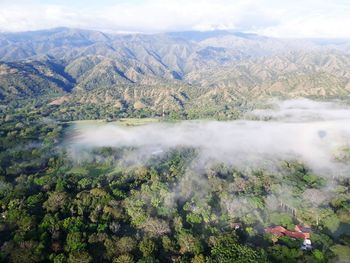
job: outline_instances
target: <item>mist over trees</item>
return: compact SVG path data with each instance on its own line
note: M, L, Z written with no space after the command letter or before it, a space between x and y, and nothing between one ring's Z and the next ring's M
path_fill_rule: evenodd
M206 0L196 1L179 0L85 1L0 0L0 263L225 263L350 263L350 52L349 1ZM164 32L169 29L190 31ZM37 31L19 32L20 28Z
M227 160L239 160L239 152L232 152L224 158L217 151L209 158L202 159L204 146L211 143L205 134L214 127L218 127L217 134L226 144L236 146L233 136L222 137L226 130L241 127L243 132L250 125L210 122L203 125L199 122L181 123L150 123L139 126L128 126L143 123L136 120L121 121L115 126L101 122L96 124L71 124L54 120L56 106L34 108L30 105L19 107L1 107L0 202L0 260L4 262L245 262L328 262L339 259L346 259L349 246L348 224L349 220L349 178L346 172L336 176L320 172L296 154L288 159L273 159L275 167L271 169L250 165L245 168ZM307 107L305 112L324 112L322 124L333 120L330 131L314 125L311 134L327 146L327 139L338 142L341 149L321 147L319 151L328 150L329 164L348 166L347 129L339 113L347 107L341 106L335 110L327 105L314 104L318 107ZM292 230L296 224L307 224L311 226L312 251L301 251L301 240L267 234L263 229L273 225L279 225ZM253 114L261 125L270 125L264 119L279 118L287 124L298 125L295 119L287 120L276 111L268 111L269 117L265 114ZM294 103L287 111L298 112ZM185 130L197 131L192 138ZM94 132L84 132L89 125ZM172 136L175 143L169 143L170 138L164 135ZM289 138L289 133L282 129L285 136ZM276 148L266 147L272 153ZM99 144L101 136L105 143ZM150 129L157 129L153 135ZM120 133L127 131L123 137ZM333 124L339 121L339 126Z

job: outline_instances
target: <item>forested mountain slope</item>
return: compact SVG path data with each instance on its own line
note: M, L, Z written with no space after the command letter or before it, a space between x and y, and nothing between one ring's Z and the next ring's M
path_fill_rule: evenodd
M2 100L6 101L16 98L54 97L65 95L68 101L91 102L99 102L128 106L137 104L137 108L183 108L187 105L197 106L214 103L221 106L249 98L254 99L274 96L289 97L347 98L349 94L350 58L348 52L349 40L294 40L278 39L249 34L225 31L197 32L179 32L148 35L136 34L124 35L106 34L101 32L66 28L57 28L51 30L17 33L0 33L0 58L1 62L0 95Z

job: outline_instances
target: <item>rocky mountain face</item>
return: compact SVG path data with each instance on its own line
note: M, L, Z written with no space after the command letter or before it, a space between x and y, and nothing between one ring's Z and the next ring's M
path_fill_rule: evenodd
M130 35L116 35L93 31L63 28L49 30L19 33L0 33L0 100L35 97L45 95L50 97L65 96L63 101L79 98L80 102L124 104L131 104L137 107L153 107L163 105L180 108L188 104L232 103L246 97L250 99L273 96L291 97L306 96L328 98L333 97L347 98L350 93L350 40L291 40L271 38L256 35L225 31L197 32L181 32L147 35L138 34Z

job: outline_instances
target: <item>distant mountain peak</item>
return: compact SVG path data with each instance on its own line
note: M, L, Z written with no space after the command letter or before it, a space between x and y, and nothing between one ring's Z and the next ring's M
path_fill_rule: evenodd
M350 42L343 41L335 42L320 42L309 40L294 40L271 38L249 33L224 30L171 32L159 34L131 34L127 35L109 34L97 31L61 27L48 30L7 34L0 34L0 61L11 62L12 64L3 63L0 81L0 98L45 94L61 94L78 91L95 94L100 89L112 89L119 95L113 94L116 99L120 99L121 86L129 86L141 90L145 87L166 91L171 87L191 87L211 90L204 93L211 98L216 99L223 95L228 100L249 96L268 96L272 94L292 95L301 94L332 96L339 94L347 95L350 90L350 60L349 56ZM180 102L179 96L171 99ZM220 90L215 96L212 90Z

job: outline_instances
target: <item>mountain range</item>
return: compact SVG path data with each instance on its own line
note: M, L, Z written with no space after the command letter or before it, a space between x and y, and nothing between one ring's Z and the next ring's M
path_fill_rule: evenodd
M0 34L0 99L5 102L10 100L43 97L47 98L54 104L60 104L69 101L78 101L82 103L104 103L116 105L130 105L136 108L181 108L193 105L229 104L244 99L257 99L275 96L286 97L348 98L350 94L350 40L333 39L280 39L238 32L224 31L196 32L198 31L164 33L148 35L144 34L107 34L102 32L67 28L57 28L49 30Z

